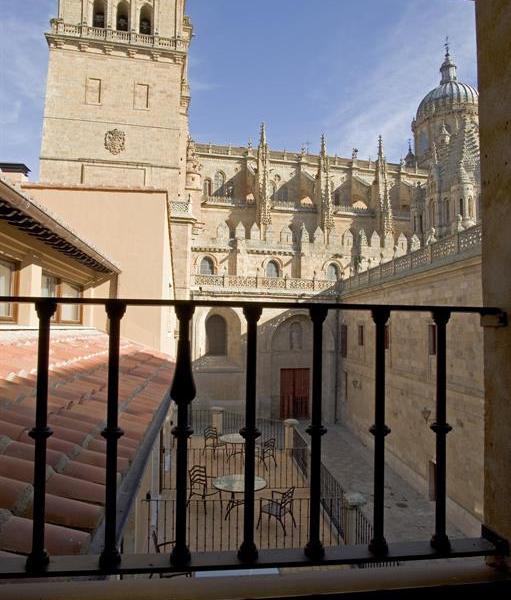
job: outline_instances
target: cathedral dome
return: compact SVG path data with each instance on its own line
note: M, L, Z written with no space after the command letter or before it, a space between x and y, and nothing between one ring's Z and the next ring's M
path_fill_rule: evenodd
M469 85L458 81L456 72L457 68L455 64L452 60L448 49L444 61L440 69L442 78L439 86L427 94L420 104L417 113L417 122L429 116L442 109L451 109L459 105L467 105L478 106L478 91L473 87Z

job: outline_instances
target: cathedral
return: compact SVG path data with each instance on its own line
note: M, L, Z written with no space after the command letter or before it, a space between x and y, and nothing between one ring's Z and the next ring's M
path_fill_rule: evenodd
M224 276L270 279L268 290L290 287L293 291L312 285L297 280L317 281L320 288L378 265L477 224L479 217L479 163L477 90L457 79L457 68L447 47L439 86L427 94L420 103L413 123L414 147L398 165L387 161L382 138L378 138L377 160L360 160L356 148L350 158L328 155L326 136L322 136L320 155L309 154L304 148L297 152L274 150L269 146L267 128L262 124L257 147L217 146L188 138L189 89L187 74L188 52L193 31L182 0L163 1L62 0L47 37L51 49L41 157L41 183L86 186L157 188L168 190L175 294L182 299L216 287L220 280L207 277ZM243 290L243 283L228 288Z

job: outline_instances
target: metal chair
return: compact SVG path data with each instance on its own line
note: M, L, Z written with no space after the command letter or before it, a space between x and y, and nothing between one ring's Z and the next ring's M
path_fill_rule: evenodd
M283 492L276 491L272 491L272 498L260 498L260 513L256 529L259 527L263 513L268 514L269 517L275 517L281 525L284 532L284 536L286 536L286 528L284 522L286 514L290 514L293 522L293 526L296 527L296 522L293 513L293 504L295 487L292 487ZM266 501L266 505L262 503Z
M257 459L263 462L265 469L268 470L268 465L266 464L266 460L272 457L275 465L277 465L276 456L276 438L270 438L264 442L262 446L256 447Z
M201 465L193 465L189 471L189 496L187 502L187 507L193 496L198 496L203 500L205 513L207 514L206 498L219 493L219 490L214 490L208 489L208 479L211 478L207 476L206 467Z
M220 440L219 441L218 433L216 427L209 426L204 429L203 437L204 435L204 444L203 453L208 449L212 449L214 454L216 454L216 449L226 447L226 443Z
M161 548L164 548L168 546L172 546L175 544L175 540L159 543L158 540L157 532L153 529L151 533L151 538L153 542L155 553L160 554L161 552ZM172 572L166 573L159 573L159 578L169 578L181 576L192 577L192 573L189 571L184 572L180 572L176 573ZM151 573L149 579L155 574Z

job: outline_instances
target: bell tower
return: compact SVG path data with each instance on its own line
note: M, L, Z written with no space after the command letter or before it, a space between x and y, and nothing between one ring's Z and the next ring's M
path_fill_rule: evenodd
M41 182L76 185L138 187L150 186L167 189L175 199L184 194L186 173L185 164L188 133L188 110L190 98L187 74L188 50L193 28L185 14L185 0L58 0L58 16L51 20L51 31L46 34L49 47L49 61L40 166Z

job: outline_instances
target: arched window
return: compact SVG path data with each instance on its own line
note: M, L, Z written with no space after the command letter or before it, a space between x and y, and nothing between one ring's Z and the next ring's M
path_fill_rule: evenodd
M300 323L295 321L291 324L289 332L289 342L290 350L303 350L303 332L302 327Z
M219 315L213 315L206 320L206 352L208 355L219 356L227 356L227 324L224 318Z
M279 267L277 263L272 260L267 263L266 270L266 276L269 278L278 278L279 276Z
M116 29L119 31L129 31L129 4L125 0L118 3L117 10Z
M213 260L209 257L204 257L201 262L200 265L200 274L203 275L214 275L215 273L215 268Z
M101 28L105 28L106 24L106 9L104 0L95 0L93 8L93 27Z
M215 194L221 196L219 195L223 195L226 178L224 173L220 171L218 171L215 175L214 182Z
M150 35L153 33L152 24L152 7L146 4L142 8L140 12L140 23L139 30L140 34Z
M203 192L204 196L209 197L212 195L212 183L211 179L208 178L204 180L203 187Z
M337 265L333 263L330 263L327 268L327 279L331 281L337 281L339 278L339 269Z
M462 197L459 201L459 214L463 217L465 216L464 211L464 203Z

